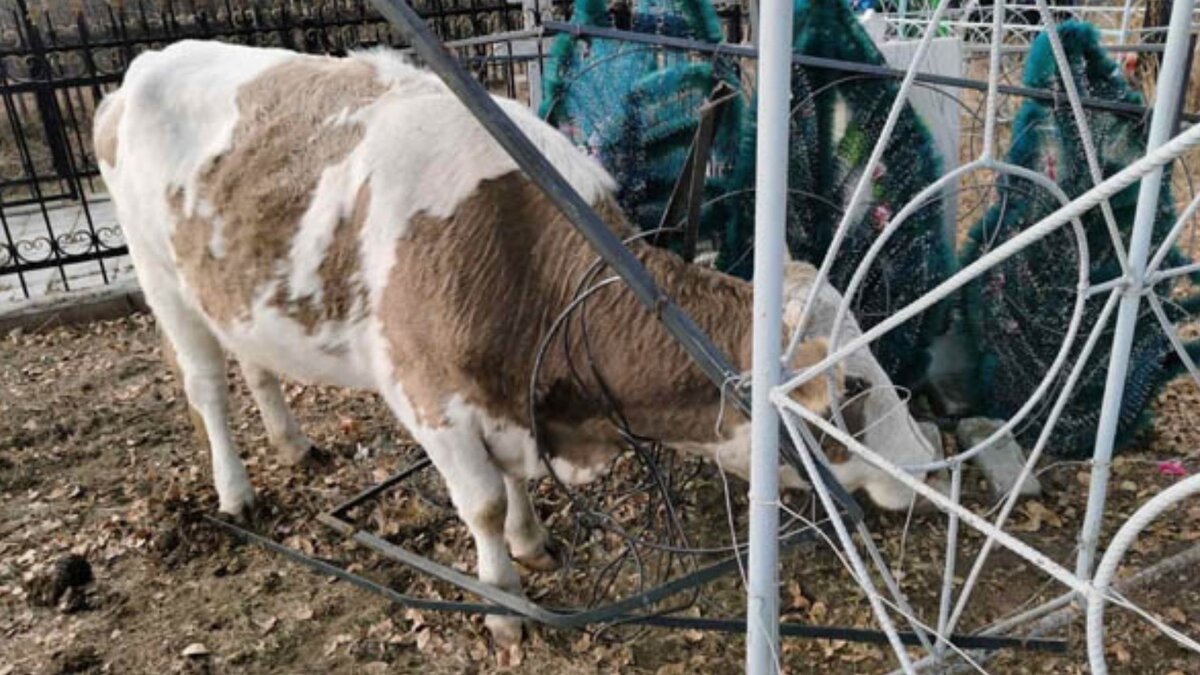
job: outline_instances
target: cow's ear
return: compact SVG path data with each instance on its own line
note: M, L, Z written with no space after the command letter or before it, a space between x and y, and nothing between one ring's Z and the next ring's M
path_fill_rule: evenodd
M870 385L869 381L853 375L845 375L841 401L840 414L846 430L850 435L861 441L859 435L866 426L866 402ZM828 435L817 433L816 435L821 441L822 448L828 460L835 465L848 461L851 457L850 451L840 442Z
M847 374L845 378L845 392L844 396L846 400L853 398L860 398L862 394L870 388L870 382L864 378L858 376Z
M841 412L847 431L852 435L857 437L866 427L866 404L869 397L868 391L871 386L869 381L858 376L847 375L845 382L845 390Z

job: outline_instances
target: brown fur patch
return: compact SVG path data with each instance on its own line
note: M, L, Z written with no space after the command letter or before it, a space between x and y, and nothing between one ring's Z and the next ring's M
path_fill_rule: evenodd
M99 112L98 123L94 132L94 147L97 160L111 166L116 166L118 146L118 126L124 110L124 98L117 98L108 106L103 106Z
M483 532L492 535L503 535L507 508L506 499L496 499L484 505L481 510L475 513L471 525Z
M217 258L209 247L215 223L183 210L184 196L179 188L167 197L176 223L172 241L182 274L197 291L205 312L222 324L246 316L255 296L266 283L282 280L280 271L324 169L342 162L360 142L365 131L358 124L327 125L327 120L348 108L351 112L373 102L385 91L372 66L361 61L302 57L274 67L238 89L239 116L230 149L215 159L200 178L198 199L212 205L221 230L224 254ZM353 281L358 266L356 242L370 201L370 188L361 186L348 215L338 222L328 258L320 264L324 296L318 306L310 299L292 299L281 283L273 303L311 330L322 321L345 320L362 291Z
M351 318L355 312L365 312L368 306L366 289L357 277L360 267L358 242L369 212L371 197L370 184L368 180L360 186L349 214L345 214L339 219L334 231L333 238L318 269L323 291L319 304L310 298L301 298L290 303L291 315L311 332L320 324L329 321L344 321ZM281 286L274 301L277 307L290 308L286 286Z
M456 394L498 418L529 428L528 389L537 347L557 316L570 303L581 279L596 258L582 237L529 180L516 172L483 182L449 219L417 214L397 244L395 264L381 300L382 321L396 376L422 425L444 424L444 404ZM620 445L601 392L607 390L634 432L674 443L705 443L723 440L715 430L722 403L720 392L652 315L619 283L596 292L571 322L569 347L557 336L541 365L536 393L540 424L554 454L585 465L604 460ZM637 242L630 248L659 284L742 370L749 367L751 338L751 286L739 279L686 264L674 254ZM619 236L633 233L616 206L606 200L596 210ZM816 405L825 398L823 385L803 389L804 402ZM745 419L729 405L724 413L726 432ZM589 367L580 325L581 316L587 321L587 342L596 371ZM804 347L800 360L812 359L812 347Z

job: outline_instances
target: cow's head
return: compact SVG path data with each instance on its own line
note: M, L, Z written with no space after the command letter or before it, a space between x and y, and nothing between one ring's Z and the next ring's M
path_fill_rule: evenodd
M938 460L939 456L910 413L907 404L867 347L844 359L839 380L843 383L829 404L837 408L846 431L863 445L900 467L923 465ZM875 505L888 510L908 509L913 500L913 491L887 474L872 466L835 439L813 426L813 434L821 443L834 474L848 491L864 490ZM785 277L785 323L790 326L797 322L807 294L813 292L814 270L806 264L789 263ZM832 314L840 297L831 287L824 290L815 303L813 327L809 330L829 330L833 323ZM913 471L916 478L930 482L942 490L941 476ZM841 343L861 333L851 316L850 331L843 330L839 338ZM826 378L817 377L810 381L824 383ZM928 503L921 501L918 506L925 507Z

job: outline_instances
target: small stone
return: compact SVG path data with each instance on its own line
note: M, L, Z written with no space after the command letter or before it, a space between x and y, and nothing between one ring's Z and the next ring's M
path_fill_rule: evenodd
M1025 453L1010 433L1006 433L980 454L976 455L972 461L984 474L991 488L993 498L998 499L1008 495L1013 489L1026 461ZM1003 421L985 418L968 418L960 421L956 431L961 453L977 445L1003 426ZM1023 497L1036 497L1042 495L1042 487L1036 476L1031 474L1020 487L1019 494Z
M197 642L190 644L183 649L182 655L187 658L202 658L208 656L210 653L207 647L201 643Z

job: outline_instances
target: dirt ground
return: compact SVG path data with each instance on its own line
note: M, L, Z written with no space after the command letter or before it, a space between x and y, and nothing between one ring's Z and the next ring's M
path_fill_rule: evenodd
M478 618L407 610L356 588L309 572L255 546L236 544L199 517L216 508L205 456L196 444L178 386L162 361L152 320L138 316L113 322L0 337L0 674L97 672L110 673L291 673L314 672L724 673L742 670L743 638L695 631L535 631L513 663L499 664ZM289 384L288 396L308 434L330 454L326 464L299 470L280 466L270 451L243 384L235 377L232 386L235 432L262 500L270 508L259 527L281 542L418 596L474 600L346 542L311 517L420 456L373 397ZM1159 470L1157 461L1178 458L1189 472L1200 468L1199 394L1190 382L1177 381L1157 401L1157 432L1117 461L1110 514L1126 514L1175 479ZM781 570L784 618L807 623L871 627L870 610L828 546L803 547ZM398 491L363 521L396 542L472 572L475 563L465 530L454 518L431 475L418 488ZM934 617L946 523L943 517L918 518L906 531L903 515L870 515L871 526L921 613ZM1048 495L1015 513L1013 531L1069 566L1085 497L1087 473L1079 464L1054 464L1041 473ZM1200 656L1189 654L1126 614L1110 612L1110 660L1116 673L1199 673ZM1062 592L1014 556L996 553L963 628L977 628L1028 601ZM782 656L788 672L866 673L887 671L895 664L882 647L823 640L786 640ZM1131 553L1125 572L1155 562L1200 538L1200 504L1191 503L1159 520ZM1132 597L1189 635L1200 635L1200 591L1190 571ZM1068 655L1005 653L989 664L993 672L1083 672L1082 623L1062 634L1071 641ZM86 558L94 579L47 607L38 581L70 552ZM705 473L684 505L685 516L720 530L725 521L720 487ZM687 615L740 616L740 585L735 575L706 588ZM531 597L552 604L590 582L586 570L572 575L538 574L525 576ZM538 507L558 536L569 536L568 507L544 484ZM986 509L980 476L967 474L967 501ZM744 493L744 483L731 481L731 494ZM966 537L964 557L980 538ZM613 588L631 587L624 577Z

